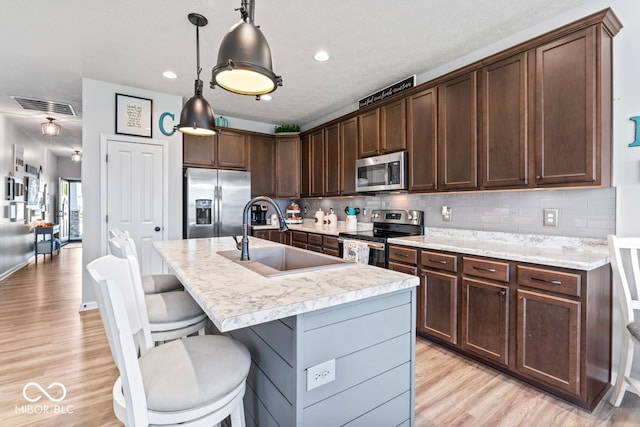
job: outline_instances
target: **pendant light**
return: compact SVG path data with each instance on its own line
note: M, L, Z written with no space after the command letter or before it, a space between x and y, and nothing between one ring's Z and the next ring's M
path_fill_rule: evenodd
M71 160L74 162L80 162L81 158L81 155L79 151L77 149L71 156Z
M46 123L42 123L41 126L42 134L45 136L59 136L60 126L54 122L55 119L51 117L47 117L48 122Z
M240 11L242 19L230 29L221 42L218 54L217 64L212 70L211 88L217 85L231 92L247 95L261 95L275 91L278 86L282 86L282 77L274 74L273 69L271 52L266 39L259 28L254 23L254 0L242 0Z
M215 120L213 111L210 105L202 95L203 83L200 79L200 75L201 69L200 65L199 44L199 27L207 25L208 21L204 16L194 13L190 13L187 18L196 28L197 64L197 77L195 84L194 96L187 101L183 107L180 118L180 121L176 128L180 132L192 135L201 136L210 136L215 134Z

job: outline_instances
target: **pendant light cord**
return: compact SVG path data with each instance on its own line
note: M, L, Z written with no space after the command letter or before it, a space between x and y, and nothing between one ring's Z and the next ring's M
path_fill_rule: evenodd
M202 95L203 87L203 83L201 79L200 78L200 74L202 69L200 66L200 62L199 35L199 25L195 25L196 27L196 36L197 58L197 79L195 85L195 96Z

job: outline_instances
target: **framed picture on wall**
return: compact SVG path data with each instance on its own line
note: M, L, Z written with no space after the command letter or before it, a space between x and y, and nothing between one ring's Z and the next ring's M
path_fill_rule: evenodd
M144 98L121 94L116 93L116 109L115 113L116 119L116 126L115 133L125 135L147 137L152 138L152 100Z

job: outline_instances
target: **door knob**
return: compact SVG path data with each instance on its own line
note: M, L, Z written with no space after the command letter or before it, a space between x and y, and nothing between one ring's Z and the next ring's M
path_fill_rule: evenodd
M157 232L161 231L161 227L157 226L153 229Z

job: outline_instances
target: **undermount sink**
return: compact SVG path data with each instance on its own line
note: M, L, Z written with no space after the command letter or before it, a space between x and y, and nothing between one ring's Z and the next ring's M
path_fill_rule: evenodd
M240 261L240 250L221 251L216 253L242 266L266 277L273 277L297 273L309 272L355 265L352 262L331 256L313 252L288 246L276 246L278 247L255 248L249 250L250 261Z

